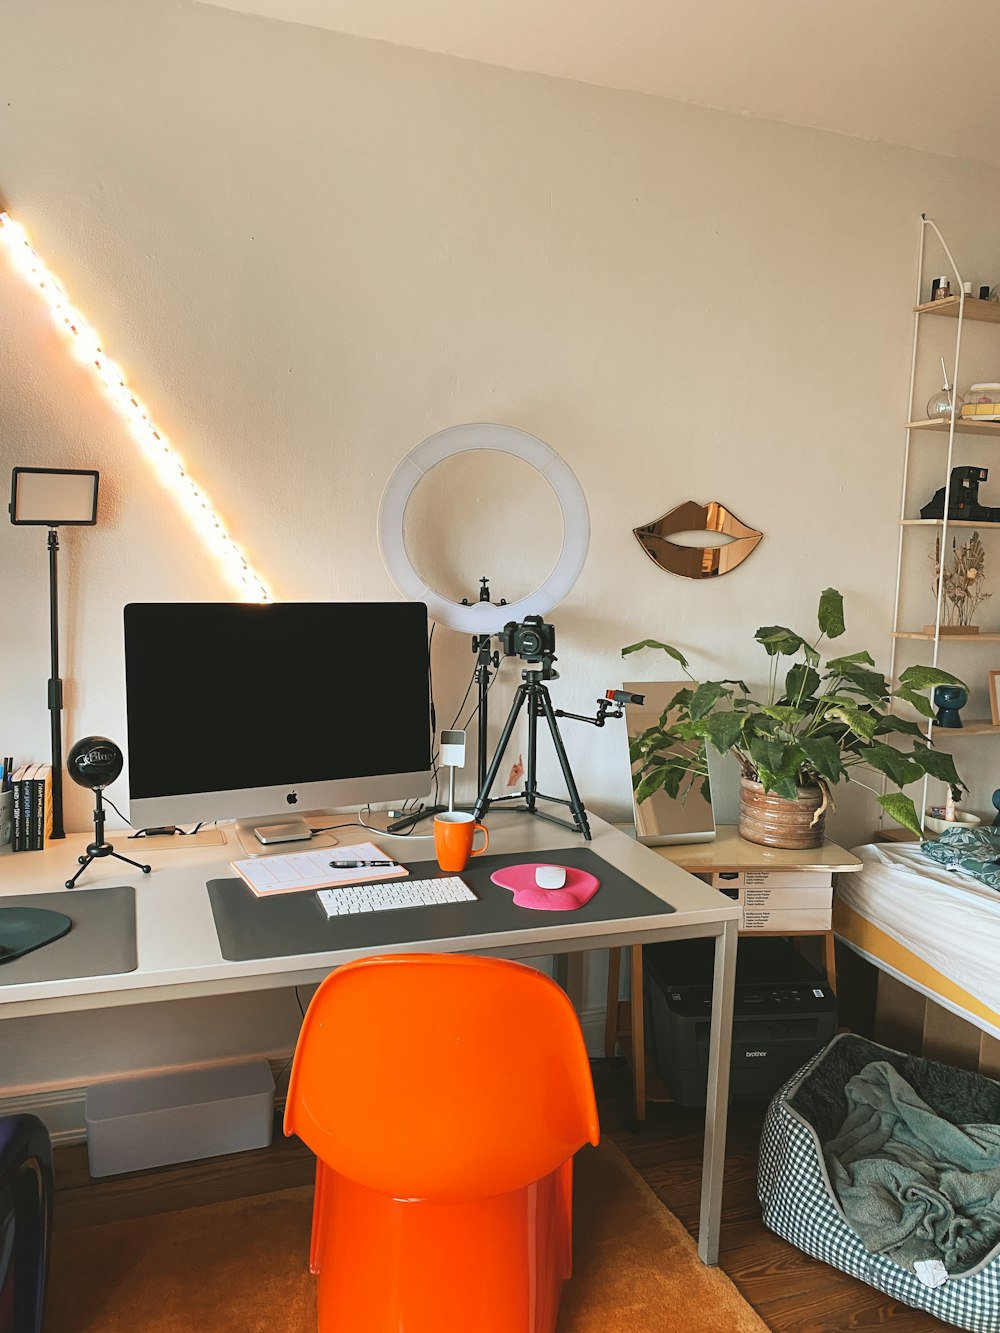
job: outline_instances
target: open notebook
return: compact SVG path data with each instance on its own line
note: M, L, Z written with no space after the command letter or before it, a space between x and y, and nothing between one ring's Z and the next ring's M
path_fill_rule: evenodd
M233 860L230 864L256 895L261 896L361 883L368 883L407 876L408 868L402 865L337 869L331 867L331 860L385 860L387 854L370 842L362 844L321 848L284 855L274 855Z

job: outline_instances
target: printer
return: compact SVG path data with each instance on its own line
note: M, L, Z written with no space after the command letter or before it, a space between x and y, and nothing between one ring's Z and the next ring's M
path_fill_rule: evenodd
M794 1072L833 1038L837 1028L837 1001L824 976L783 938L743 936L738 941L730 1090L733 1098L767 1100ZM715 939L701 938L648 945L644 948L644 981L648 1051L675 1102L683 1106L705 1106L706 1100Z

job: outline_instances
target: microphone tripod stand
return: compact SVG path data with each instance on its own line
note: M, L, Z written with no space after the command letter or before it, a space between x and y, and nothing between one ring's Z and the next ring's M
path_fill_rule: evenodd
M559 675L552 668L552 657L546 657L536 666L530 666L522 671L522 683L517 690L490 767L480 786L479 794L472 813L475 821L480 822L490 805L523 799L528 812L583 835L587 841L592 837L585 809L571 770L547 687L543 682ZM490 793L521 710L526 707L528 723L527 762L523 792L491 799ZM546 720L569 796L568 800L539 793L537 782L537 724L540 717ZM573 815L574 823L537 808L539 799L568 807Z
M95 788L96 804L93 817L95 826L94 841L88 845L86 855L78 857L79 868L71 878L65 882L65 888L72 889L75 883L95 858L113 857L139 869L145 874L151 873L151 865L142 864L114 851L113 845L105 841L104 833L105 815L101 788Z

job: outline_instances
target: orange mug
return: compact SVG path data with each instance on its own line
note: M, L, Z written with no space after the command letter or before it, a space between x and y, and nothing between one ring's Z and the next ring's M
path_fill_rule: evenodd
M472 815L464 812L445 812L434 817L434 836L436 857L441 870L448 873L456 873L465 869L471 856L479 855L487 850L489 842L488 830L483 825L476 823ZM482 847L474 849L473 842L477 831L482 831L485 840Z

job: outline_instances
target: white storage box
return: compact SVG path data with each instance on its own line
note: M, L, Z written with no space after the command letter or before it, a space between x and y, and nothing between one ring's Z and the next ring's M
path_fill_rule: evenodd
M751 870L738 872L734 871L713 873L711 877L712 886L720 890L754 888L786 889L825 887L832 888L833 876L831 871L771 871Z
M85 1110L90 1174L97 1177L265 1147L272 1141L275 1086L268 1061L258 1060L210 1068L145 1076L96 1085L87 1089Z
M737 874L717 874L712 876L713 887L738 902L741 909L741 930L827 930L831 928L832 912L832 873L814 873L811 878L804 875L748 872Z
M766 931L780 933L811 932L829 931L832 927L832 905L825 908L777 910L754 910L744 907L739 928L744 931Z

